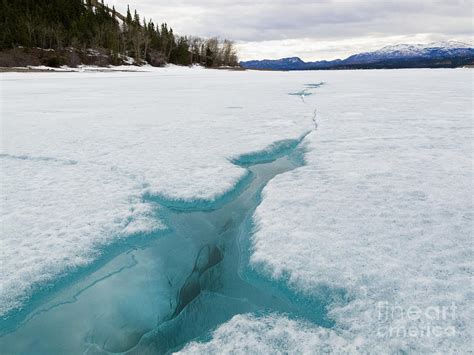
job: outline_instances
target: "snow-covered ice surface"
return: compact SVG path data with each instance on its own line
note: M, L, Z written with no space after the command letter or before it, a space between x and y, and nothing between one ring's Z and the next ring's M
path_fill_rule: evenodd
M353 353L357 351L357 345L349 342L331 330L316 326L310 323L290 319L284 315L270 314L263 316L258 316L250 314L235 315L231 320L219 327L212 335L212 341L205 343L193 342L187 345L180 353L187 354L293 354Z
M0 277L0 314L5 314L23 303L40 284L44 284L62 274L89 263L101 253L104 245L131 235L151 233L165 228L148 200L180 200L184 202L203 204L221 197L245 177L248 171L232 164L230 160L243 154L264 149L276 141L298 137L310 128L309 109L301 105L299 99L286 94L303 80L286 74L275 75L169 67L150 73L4 73L1 78L1 171L2 191L0 255L2 270Z
M305 166L276 176L264 189L261 203L254 214L254 232L249 240L240 240L244 256L240 270L244 279L261 281L285 291L292 302L310 305L335 301L326 308L334 325L325 327L287 314L272 312L240 314L182 349L189 353L223 353L419 352L462 353L472 349L472 75L470 70L423 70L307 72L235 72L168 68L147 73L2 73L1 84L2 143L0 156L2 189L0 255L0 313L6 315L27 304L30 296L50 283L100 258L107 246L136 235L157 237L166 227L154 202L189 209L214 206L244 181L249 171L232 163L249 164L265 157L269 151L276 154L292 148L309 130L319 127L300 142L305 149Z
M321 287L346 289L347 303L330 305L329 314L335 321L334 331L359 352L464 353L472 350L472 271L473 191L472 128L472 72L464 70L408 70L403 71L337 72L319 73L315 76L328 83L313 95L311 104L317 106L319 129L307 137L306 166L276 177L264 189L262 202L255 214L256 231L253 237L249 272L257 272L281 282L307 297L315 295ZM267 319L239 317L216 331L210 345L191 345L190 350L212 350L231 342L236 333L262 333L267 334L269 328L279 333L281 319L270 326ZM312 338L308 332L319 338L320 331L298 330L298 344ZM290 345L296 335L292 333L282 338L289 339L290 352L299 350ZM330 335L327 339L328 346L335 340ZM242 346L242 342L237 336L236 347Z

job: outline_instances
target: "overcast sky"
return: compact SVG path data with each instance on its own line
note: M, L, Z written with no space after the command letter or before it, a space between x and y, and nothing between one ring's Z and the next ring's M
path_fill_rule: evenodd
M472 0L263 0L105 0L110 6L115 5L118 11L124 11L128 2L132 9L136 8L140 14L157 22L167 22L178 34L208 37L216 36L234 40L238 45L240 59L273 59L291 56L298 56L305 60L313 60L343 58L358 52L377 49L387 44L406 43L421 43L446 40L456 40L472 43L473 21Z

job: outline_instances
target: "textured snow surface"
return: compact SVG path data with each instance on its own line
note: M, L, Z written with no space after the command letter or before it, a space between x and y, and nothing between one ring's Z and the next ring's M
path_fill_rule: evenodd
M230 191L247 171L232 164L230 160L243 154L265 149L276 141L298 138L311 127L311 111L299 98L286 94L302 86L306 79L282 73L247 73L170 67L148 73L4 73L1 78L1 175L0 302L0 315L21 306L37 287L96 259L105 245L131 235L151 233L165 228L151 202L145 196L192 201L196 199L212 201Z
M270 278L283 281L290 287L310 297L323 285L332 288L344 288L348 293L348 303L330 306L330 315L336 322L335 328L349 341L359 342L359 351L384 352L417 352L464 353L472 349L472 282L473 264L472 233L473 229L472 74L466 70L408 70L319 73L319 79L328 83L313 96L313 102L318 108L319 129L307 137L306 166L275 178L265 188L262 202L254 216L257 227L253 239L252 267ZM445 314L437 315L444 307Z
M142 202L138 193L141 186L127 176L114 175L113 170L91 164L33 158L24 156L1 156L1 173L2 193L0 255L2 265L0 302L0 310L4 312L13 306L19 306L22 297L35 282L46 281L54 274L59 274L67 267L84 265L90 262L94 256L93 250L99 246L127 235L164 228L156 218L150 206Z
M292 320L283 315L273 314L262 316L257 316L250 314L234 316L231 320L217 328L212 335L212 340L206 343L192 342L179 352L185 354L299 354L330 353L347 353L356 351L356 345L349 343L335 332L304 322Z

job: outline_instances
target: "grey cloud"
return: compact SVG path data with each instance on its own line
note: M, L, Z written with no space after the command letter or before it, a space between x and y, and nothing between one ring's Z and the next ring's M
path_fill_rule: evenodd
M374 36L397 36L423 34L448 37L471 36L473 31L471 0L296 0L291 1L287 0L205 0L201 1L191 0L130 0L132 8L136 8L148 18L152 18L157 22L165 21L172 25L177 33L197 35L205 37L217 36L243 42L252 42L307 38L311 38L317 41L339 40L353 37ZM114 4L119 8L124 8L123 1L109 0L109 4Z

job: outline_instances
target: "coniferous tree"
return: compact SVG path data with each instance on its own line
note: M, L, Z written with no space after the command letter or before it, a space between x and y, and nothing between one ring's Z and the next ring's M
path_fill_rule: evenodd
M132 18L130 10L129 5L127 5L127 13L126 18L126 22L129 26L132 22Z
M167 62L185 65L196 63L209 66L237 65L237 58L232 42L228 41L222 42L214 38L207 40L196 37L184 37L175 35L173 29L164 23L159 26L145 19L141 21L137 10L132 13L128 5L126 16L119 14L114 7L110 8L101 0L0 0L0 52L20 47L31 48L53 49L59 53L54 60L58 63L62 62L61 53L80 53L84 62L89 52L105 53L111 58L113 63L119 63L122 56L133 56L138 64L145 60L154 65L162 65Z

